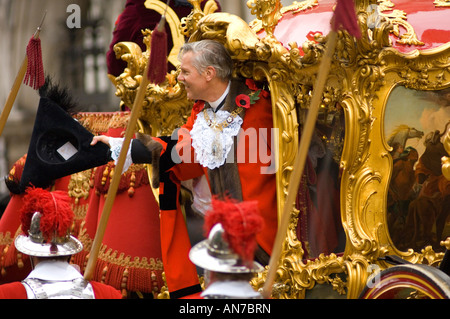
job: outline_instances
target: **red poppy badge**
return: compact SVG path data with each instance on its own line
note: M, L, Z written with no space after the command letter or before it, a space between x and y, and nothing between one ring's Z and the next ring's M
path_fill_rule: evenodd
M240 94L237 96L235 101L237 106L240 107L247 108L247 109L258 100L259 100L259 95L261 90L257 90L259 91L252 92L252 93L248 95L244 94Z

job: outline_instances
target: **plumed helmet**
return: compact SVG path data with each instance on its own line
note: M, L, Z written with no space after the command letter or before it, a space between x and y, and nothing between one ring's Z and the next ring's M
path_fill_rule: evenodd
M189 256L192 262L198 266L210 271L226 273L243 273L260 272L263 268L260 264L254 261L254 252L257 246L256 235L263 227L263 220L260 215L257 203L253 201L241 202L237 202L230 200L218 200L213 198L211 205L211 209L205 214L205 229L207 233L207 238L196 245L190 251Z
M70 234L70 230L74 219L74 214L70 204L70 198L66 192L60 191L51 192L40 188L28 188L23 198L24 204L21 209L20 214L22 234L18 235L15 240L15 245L18 251L30 256L45 257L68 256L75 254L81 251L83 247L80 241Z

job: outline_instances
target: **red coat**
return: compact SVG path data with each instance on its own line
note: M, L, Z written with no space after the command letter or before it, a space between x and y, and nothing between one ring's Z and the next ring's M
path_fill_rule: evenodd
M264 219L265 223L264 229L257 236L258 243L269 255L272 252L273 244L277 229L277 208L276 185L276 177L275 170L270 174L262 174L270 165L274 166L274 158L271 158L269 163L267 156L271 155L272 151L271 140L271 130L273 126L272 108L270 98L266 94L262 93L259 100L248 109L246 111L243 123L241 127L244 133L252 129L256 129L258 139L256 143L239 137L238 152L245 149L245 161L238 160L238 169L242 190L243 201L249 201L254 200L258 201L261 214ZM206 168L197 163L189 164L182 163L175 166L172 170L179 180L186 180L197 177L203 173L208 176ZM196 103L191 114L186 123L182 128L191 131L197 116L203 108L204 102L201 101ZM192 157L190 162L194 162L194 151L192 148L191 153ZM182 138L178 143L180 147L183 143ZM266 138L260 132L267 132ZM256 162L252 161L256 158Z
M167 285L171 296L181 297L196 293L200 290L196 268L189 260L188 255L191 247L184 217L179 206L179 199L180 181L188 180L203 175L208 176L208 169L202 166L194 160L195 153L191 145L190 132L198 115L203 108L205 102L201 101L195 104L192 112L185 125L180 128L177 142L171 139L153 138L163 145L163 150L161 154L160 174L161 248ZM246 141L245 156L245 161L238 161L237 167L244 201L254 200L258 201L260 210L265 222L262 232L257 235L258 244L270 255L277 229L276 170L269 174L260 173L271 164L274 166L273 159L265 164L266 159L263 155L271 155L271 130L273 126L272 110L270 98L266 92L262 90L257 101L246 110L242 127L243 131L254 129L258 138L257 143ZM173 146L177 149L190 150L191 158L174 165L162 158L172 158ZM243 147L244 139L240 139L238 143L238 154L242 154L239 149ZM254 158L256 154L256 162L252 162L248 158ZM261 130L266 132L265 136L260 134Z
M26 290L24 286L21 282L13 282L6 284L0 285L0 299L28 299ZM92 281L91 284L94 291L95 299L122 299L122 295L119 291L112 287L101 283Z

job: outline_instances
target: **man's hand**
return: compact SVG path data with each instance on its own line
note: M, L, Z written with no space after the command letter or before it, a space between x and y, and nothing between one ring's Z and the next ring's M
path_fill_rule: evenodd
M94 145L98 143L96 142L101 142L109 146L110 146L109 141L109 137L104 135L99 135L101 136L94 136L92 141L90 145Z

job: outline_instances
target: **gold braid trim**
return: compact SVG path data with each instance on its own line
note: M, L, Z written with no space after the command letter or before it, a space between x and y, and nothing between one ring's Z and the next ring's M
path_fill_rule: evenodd
M120 182L117 193L121 193L127 191L129 196L132 197L136 188L143 186L149 185L149 181L148 174L146 169L145 164L132 164L127 171L123 173L121 177ZM97 193L105 195L108 193L109 188L115 168L114 162L109 162L109 163L98 168L94 178L94 186Z
M163 266L162 261L158 258L152 258L148 259L147 257L134 257L133 261L130 256L125 256L123 252L119 254L117 250L113 250L109 248L105 245L102 246L98 257L106 262L122 267L131 268L137 268L149 270L163 270Z
M114 287L122 291L123 296L126 297L129 292L136 292L138 295L142 293L151 293L155 299L164 285L163 270L163 265L162 260L158 258L136 257L127 256L102 244L93 276L93 280L105 283ZM93 241L86 232L86 230L83 226L78 238L83 244L84 250L78 254L72 257L72 263L79 265L83 272L86 267Z
M82 125L93 134L97 134L106 133L111 127L112 129L119 128L126 128L130 116L130 112L82 112L74 115L74 118Z
M75 221L80 221L85 219L89 204L87 203L85 204L72 204L72 209L75 215Z
M0 233L0 246L9 245L13 243L14 239L14 238L11 237L11 233L9 231L5 233L6 234Z
M11 233L8 231L4 234L0 232L0 259L1 275L0 277L4 277L7 273L6 269L16 264L20 268L24 267L23 266L22 253L15 249L14 241L17 236L22 232L21 226L20 224L13 237L11 237Z

